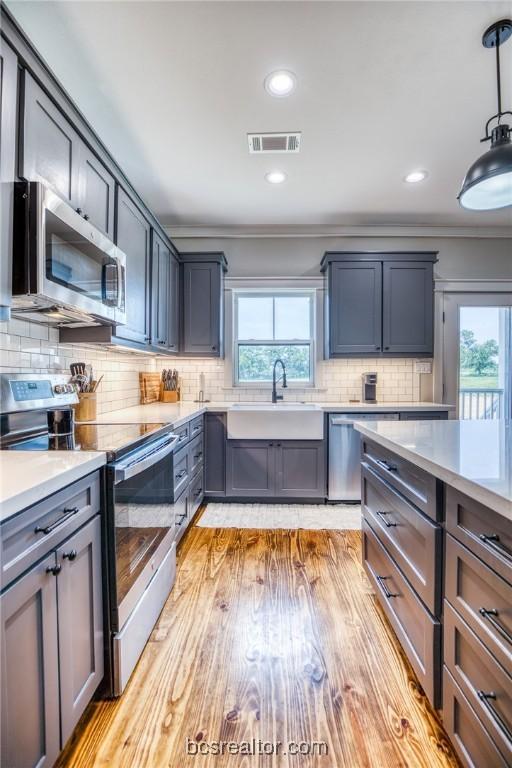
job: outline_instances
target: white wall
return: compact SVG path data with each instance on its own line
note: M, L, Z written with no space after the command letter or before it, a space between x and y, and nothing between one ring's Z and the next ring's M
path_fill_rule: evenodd
M439 260L435 267L435 276L443 278L512 278L512 239L455 238L349 237L263 237L259 238L173 238L177 248L182 251L220 250L225 252L229 266L228 274L232 277L318 275L321 258L326 250L434 250L439 252Z

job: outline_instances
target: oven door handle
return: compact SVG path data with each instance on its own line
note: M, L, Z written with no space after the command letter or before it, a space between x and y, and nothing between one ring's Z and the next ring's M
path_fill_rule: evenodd
M156 444L151 451L140 452L140 459L132 459L128 461L122 461L113 465L114 471L114 484L116 485L139 474L154 465L173 452L179 440L179 436L173 434L171 439L165 439Z

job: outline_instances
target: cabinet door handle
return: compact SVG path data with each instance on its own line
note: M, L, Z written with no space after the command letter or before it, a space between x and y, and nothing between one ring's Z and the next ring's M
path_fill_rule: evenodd
M498 622L499 612L497 609L487 609L482 606L479 610L480 615L487 620L496 631L512 646L512 636L499 620Z
M44 535L48 535L58 528L66 523L69 519L75 515L80 511L78 507L74 507L72 508L64 508L63 512L65 513L63 517L59 519L50 525L45 527L41 527L37 526L34 531L36 533L43 533Z
M185 518L187 517L187 513L185 513L181 515L180 516L178 520L176 520L176 526L180 526Z
M90 219L88 218L90 218L88 214L84 214L83 217L86 221Z
M203 455L202 452L198 452L200 453L195 454L193 458L196 459L198 459Z
M194 498L196 498L201 494L203 489L202 488L202 487L198 489L194 495Z
M215 351L216 350L216 346L214 345L212 345L212 350Z
M501 542L498 534L481 534L479 537L481 541L485 544L491 549L495 551L509 560L512 560L512 552Z
M379 346L375 346L375 349L378 351L380 351L381 347Z
M384 348L386 351L390 349L390 347L389 346L385 346Z
M389 464L387 461L383 460L375 459L376 463L380 466L387 471L392 472L398 472L398 467L395 465Z
M497 695L493 692L485 692L479 689L477 692L478 697L493 719L504 733L509 741L512 741L512 733L501 716L496 710L491 702L497 701Z
M397 593L391 593L388 589L385 583L384 583L386 579L390 578L391 577L387 577L377 576L376 578L383 590L384 594L387 599L395 598L399 596L399 594Z
M376 512L376 514L381 517L386 527L397 527L397 523L393 522L389 522L386 518L386 516L392 514L392 513L388 511L385 512L380 510Z
M79 206L78 208L77 206L76 211L79 215L81 215L83 211L82 210Z
M71 561L75 560L77 556L77 549L73 549L68 552L64 553L63 554L63 558L68 560Z
M61 572L62 568L63 567L59 564L58 564L54 566L48 566L46 569L46 573L56 576Z

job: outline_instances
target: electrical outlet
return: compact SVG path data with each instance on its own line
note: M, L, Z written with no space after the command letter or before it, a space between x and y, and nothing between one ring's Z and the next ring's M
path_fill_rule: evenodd
M414 369L415 373L432 374L432 360L415 360L414 365Z

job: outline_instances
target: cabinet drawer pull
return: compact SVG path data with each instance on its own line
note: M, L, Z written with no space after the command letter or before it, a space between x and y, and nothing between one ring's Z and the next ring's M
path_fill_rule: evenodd
M193 458L195 459L199 459L203 455L202 451L200 452L196 454L195 454Z
M500 635L512 646L512 636L504 626L498 620L499 613L497 609L487 609L482 606L479 610L480 615L487 620Z
M194 497L195 498L196 498L201 495L203 488L202 490L202 487L195 492Z
M73 549L68 552L64 553L63 554L63 558L68 560L71 561L75 560L77 556L77 549Z
M512 733L501 716L496 710L491 702L496 701L497 697L493 691L488 693L478 689L477 693L478 697L493 719L504 733L509 741L512 741Z
M395 465L389 464L387 461L383 460L375 459L376 463L380 466L387 471L392 472L398 472L398 467Z
M187 517L187 513L183 513L185 514L180 515L179 519L176 520L176 526L180 526L185 518Z
M52 524L45 527L41 527L37 526L35 529L35 533L43 533L44 535L48 535L61 526L67 522L71 517L75 515L80 511L78 507L74 507L72 508L66 508L62 511L65 513L63 517L59 519Z
M188 433L184 432L180 434L179 439L179 443L187 438L187 434Z
M178 480L185 476L187 474L187 470L185 469L176 474L176 480Z
M46 573L56 576L61 572L62 568L62 567L59 563L58 565L52 566L48 566L46 569Z
M501 542L498 534L481 534L479 538L485 544L491 549L496 551L499 554L505 557L510 561L512 561L512 552Z
M397 527L397 523L393 522L388 522L385 516L388 515L392 514L391 512L377 511L376 514L381 517L386 527Z
M385 583L384 583L386 579L390 578L391 577L387 577L377 576L376 578L383 590L384 594L387 599L394 598L398 597L400 595L397 593L391 593L388 589Z

